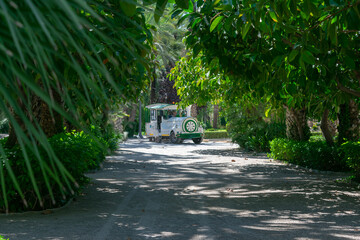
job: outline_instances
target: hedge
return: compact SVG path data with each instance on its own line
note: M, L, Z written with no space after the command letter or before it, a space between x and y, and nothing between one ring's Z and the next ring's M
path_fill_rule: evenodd
M39 200L36 195L31 181L29 177L29 171L21 149L18 145L10 149L6 148L5 144L8 138L0 139L0 143L4 148L8 161L0 156L0 164L4 165L6 160L11 167L19 185L24 191L25 198L28 206L24 205L21 197L18 193L10 176L8 171L3 168L3 176L5 180L5 189L10 212L18 212L32 210L40 210L44 208L50 208L62 206L75 194L79 193L82 188L77 188L71 183L72 191L64 187L60 187L55 177L48 175L48 179L49 185L46 185L42 171L42 166L39 162L34 153L28 150L28 156L40 194L43 198L43 205L41 205ZM48 140L55 154L80 187L85 185L89 179L84 175L87 171L98 168L104 159L107 152L108 145L105 140L80 132L73 132L69 133L62 133L49 138ZM56 174L59 174L58 169L49 157L46 150L40 147L39 153L46 165L55 170ZM2 197L0 197L0 212L5 212L6 208L6 203ZM49 188L51 189L55 202L53 202L49 192ZM0 189L0 196L3 196L3 189Z
M205 134L204 138L207 139L214 139L227 138L229 137L227 132L225 131L205 131Z
M348 141L348 142L343 143L340 148L340 151L342 155L345 160L348 167L353 170L355 174L356 180L360 181L360 142L352 142Z
M269 155L270 158L282 160L302 166L320 170L333 171L347 171L351 170L355 172L355 176L359 177L360 169L360 142L347 142L339 146L328 146L325 141L305 142L300 142L281 138L277 138L270 142L271 153Z

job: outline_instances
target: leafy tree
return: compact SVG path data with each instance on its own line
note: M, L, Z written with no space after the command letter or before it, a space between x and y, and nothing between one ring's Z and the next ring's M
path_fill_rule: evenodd
M150 101L151 103L160 102L172 103L173 102L179 102L179 99L173 86L174 83L169 81L167 76L172 68L175 66L175 62L179 60L185 53L185 46L182 40L185 34L186 29L176 26L176 21L168 16L168 10L165 10L164 16L160 19L158 24L156 24L154 18L150 17L149 23L154 25L152 27L154 37L153 52L155 57L154 61L157 67L154 70L153 80L151 84L151 94ZM168 8L172 8L170 4Z
M76 185L72 177L56 157L49 144L47 138L62 130L63 118L78 128L83 128L103 110L122 99L134 98L147 85L148 73L150 66L149 56L151 47L152 36L145 23L144 10L131 1L34 1L30 0L19 2L0 2L1 35L0 42L0 64L2 68L0 82L0 107L11 123L10 135L6 145L9 149L15 144L19 144L22 150L34 191L41 204L42 198L36 183L39 180L47 182L49 178L54 178L61 188L65 188L69 191ZM9 172L19 194L23 197L23 189L18 185L6 158L3 146L0 145L1 158L0 177L4 170ZM43 176L34 176L27 154L38 156ZM38 148L44 148L51 159L49 166L40 157ZM0 178L1 194L7 206L5 179ZM48 193L52 196L51 189L48 185Z
M319 115L327 109L336 107L359 95L358 77L359 55L359 10L360 1L296 1L292 0L270 1L263 1L246 0L242 1L197 1L196 6L196 11L187 15L189 22L186 43L188 47L193 49L194 57L203 52L203 62L210 65L216 60L219 64L219 72L224 73L229 79L228 83L222 86L231 99L245 100L249 98L254 99L265 99L274 106L285 106L288 111L288 135L298 140L307 139L306 120L306 114L311 107L323 105L317 109Z
M213 69L217 67L217 65L213 65L208 67L203 63L202 59L202 55L194 56L190 51L186 56L180 59L172 69L169 75L169 79L175 82L174 86L177 90L179 95L181 96L181 100L180 104L185 107L194 103L195 101L198 105L203 106L210 102L217 103L223 99L226 95L224 91L221 87L224 87L223 81L226 81L221 74L216 74L212 73L210 69Z

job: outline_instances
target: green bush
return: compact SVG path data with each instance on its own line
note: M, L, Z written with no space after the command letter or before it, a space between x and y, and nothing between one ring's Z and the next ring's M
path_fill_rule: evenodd
M302 166L307 167L314 169L330 171L345 171L349 169L337 146L328 146L325 141L305 142L301 142L280 138L278 138L271 141L270 144L271 154L269 154L269 157L276 159L282 160Z
M211 128L206 128L206 132L212 132L217 131L222 132L226 132L226 129L223 129L219 128L221 129Z
M213 139L228 138L228 133L225 131L210 131L206 130L205 133L205 134L204 138L209 139Z
M136 122L129 122L125 125L124 126L124 131L128 132L128 137L132 137L138 133L138 127L139 123L135 121Z
M9 124L8 119L4 119L0 121L0 133L7 134L9 131Z
M350 141L342 144L340 148L342 154L349 168L354 171L356 180L359 181L360 181L360 142L350 142Z
M105 128L102 128L98 126L92 125L90 127L90 133L96 137L105 141L106 145L107 148L112 152L116 150L117 150L120 140L123 139L123 135L115 131L112 125L108 124Z
M227 131L232 139L232 141L236 143L242 148L249 151L266 152L270 151L269 141L275 138L281 138L286 136L286 128L285 123L282 122L280 117L277 122L273 121L269 121L264 119L264 114L266 106L262 104L249 106L248 104L246 107L239 105L235 104L226 110L228 122L227 127Z
M66 167L70 168L74 167L73 172L76 172L76 168L84 169L80 172L97 169L99 168L101 162L104 160L107 153L108 144L104 139L93 136L88 135L83 132L72 131L71 133L63 133L56 135L49 139L50 145L52 146L55 153L58 158L67 163ZM76 161L76 159L84 160L78 163L85 166L75 166L72 162Z
M21 196L19 195L9 174L4 168L3 173L5 182L7 199L9 203L9 211L16 212L30 210L39 210L45 208L57 207L62 205L66 202L68 198L79 192L82 188L77 188L71 184L73 191L67 190L66 186L60 187L53 175L47 175L49 185L47 185L42 172L42 167L39 162L34 153L28 151L29 162L36 180L40 194L43 198L43 206L41 206L37 197L32 183L29 176L29 171L22 151L18 145L10 149L4 149L8 159L7 162L11 167L20 187L24 192L25 198L29 208L24 207ZM92 169L97 169L105 158L107 151L106 142L100 138L93 137L83 132L73 132L67 133L62 133L54 136L48 140L53 149L54 153L58 159L66 168L80 187L87 183L89 179L83 174ZM40 148L39 153L45 164L57 174L59 173L57 165L49 158L45 149ZM5 203L2 197L0 199L0 210L5 211ZM52 202L51 196L48 187L50 187L54 197L55 203ZM0 143L4 147L7 139L0 139ZM5 168L5 159L1 158L0 163ZM0 196L3 196L2 189L0 189Z
M254 120L256 121L251 121L251 119L244 119L242 120L238 119L237 124L227 131L231 131L230 135L233 141L246 150L262 152L269 152L270 148L269 142L273 139L277 137L284 137L286 134L286 128L285 124L279 123L268 123L260 119Z

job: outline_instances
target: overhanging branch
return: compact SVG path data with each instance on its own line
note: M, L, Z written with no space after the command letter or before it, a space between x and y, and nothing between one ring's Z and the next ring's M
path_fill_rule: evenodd
M339 82L338 78L336 78L337 86L338 89L344 92L352 95L358 97L360 97L360 91L358 91L348 88L344 86Z

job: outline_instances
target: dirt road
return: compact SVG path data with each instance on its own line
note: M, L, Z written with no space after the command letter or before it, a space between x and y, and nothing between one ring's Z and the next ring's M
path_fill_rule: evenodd
M108 157L103 170L88 175L93 179L91 184L85 189L84 194L63 208L46 214L37 212L6 216L0 215L0 234L12 239L121 239L130 240L141 239L252 239L277 239L360 239L360 192L334 180L344 175L333 173L319 173L307 171L272 161L262 155L255 156L242 153L229 143L217 143L209 142L198 145L188 142L179 145L151 143L147 141L128 140L114 156Z

